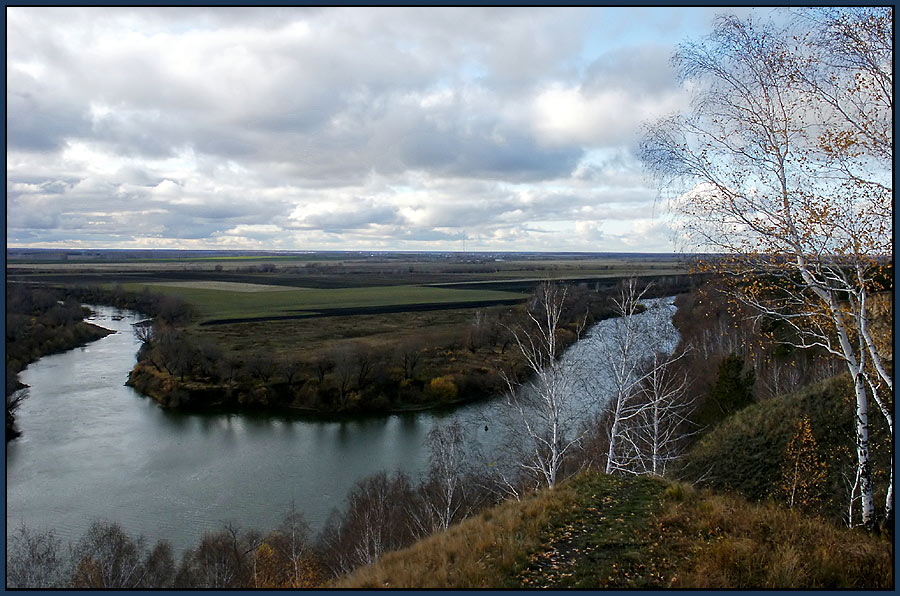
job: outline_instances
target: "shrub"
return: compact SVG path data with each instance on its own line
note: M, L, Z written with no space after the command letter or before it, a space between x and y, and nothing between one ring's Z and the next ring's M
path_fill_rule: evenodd
M434 378L430 381L427 387L426 392L429 397L435 400L442 401L452 401L458 396L458 389L452 377L450 376L442 376Z

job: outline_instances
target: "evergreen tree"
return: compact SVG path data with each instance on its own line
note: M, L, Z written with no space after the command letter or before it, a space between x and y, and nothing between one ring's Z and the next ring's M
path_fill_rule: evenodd
M719 364L717 380L706 401L700 409L698 416L698 423L705 425L715 424L741 409L753 403L753 390L755 382L755 373L751 370L744 372L745 361L743 357L732 352Z

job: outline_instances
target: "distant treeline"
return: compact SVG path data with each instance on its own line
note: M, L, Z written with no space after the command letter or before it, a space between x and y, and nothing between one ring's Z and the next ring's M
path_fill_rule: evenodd
M66 288L67 293L84 303L107 305L122 309L132 310L160 320L170 325L179 325L188 322L193 313L191 306L182 299L170 295L154 293L147 288L139 292L129 291L117 285L111 288L96 286L77 287Z

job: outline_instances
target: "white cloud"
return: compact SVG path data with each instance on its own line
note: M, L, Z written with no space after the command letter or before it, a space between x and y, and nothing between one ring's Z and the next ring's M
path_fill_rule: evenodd
M625 23L605 51L596 38L605 9L571 8L87 8L9 7L7 31L8 62L7 245L53 245L316 248L445 248L465 238L473 249L549 250L583 244L600 251L619 242L606 223L644 217L656 193L645 185L630 149L641 121L680 107L681 93L664 61L679 39L640 42L640 23Z
M590 147L601 146L629 145L637 142L641 122L652 120L684 107L685 99L681 93L661 93L657 95L636 95L629 89L611 88L588 91L581 87L568 87L560 85L554 85L539 94L535 99L533 122L539 138L544 142L555 145L577 144Z

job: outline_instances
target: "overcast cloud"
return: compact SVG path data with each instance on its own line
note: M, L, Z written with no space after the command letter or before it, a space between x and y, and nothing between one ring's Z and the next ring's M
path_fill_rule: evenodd
M685 107L686 98L668 62L678 42L707 33L716 9L500 8L55 8L7 7L7 246L315 249L672 251L671 234L654 209L656 194L633 155L642 122Z

